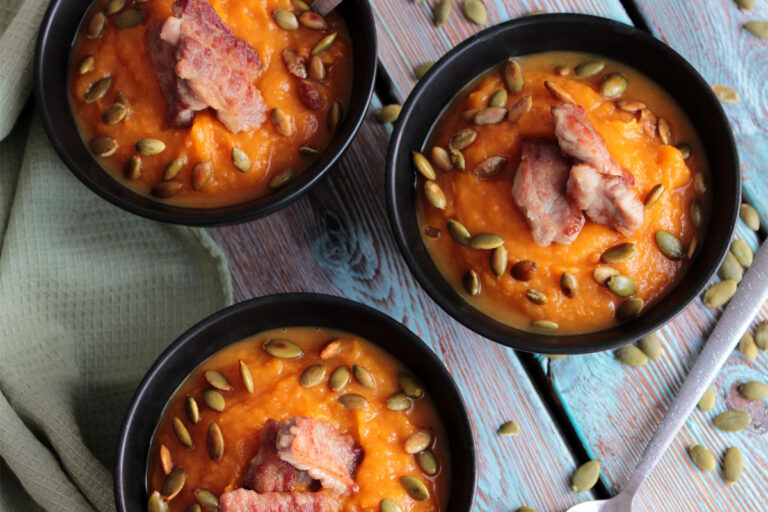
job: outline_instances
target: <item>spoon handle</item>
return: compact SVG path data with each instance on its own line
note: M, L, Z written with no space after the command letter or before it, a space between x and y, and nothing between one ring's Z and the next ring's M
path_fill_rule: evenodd
M311 6L312 10L316 12L322 16L325 16L333 10L337 6L341 3L342 0L315 0Z
M642 455L641 459L624 491L628 493L634 494L660 459L702 396L706 388L712 381L768 297L768 241L757 252L752 264L703 348L696 362Z

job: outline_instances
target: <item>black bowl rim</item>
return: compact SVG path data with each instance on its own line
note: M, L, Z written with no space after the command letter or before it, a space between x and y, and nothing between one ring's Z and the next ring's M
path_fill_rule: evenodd
M722 141L732 156L730 171L739 174L735 193L734 208L727 215L730 234L734 232L741 200L741 191L738 151L728 118L708 83L687 60L670 47L647 32L630 25L613 20L592 15L569 13L556 13L518 18L506 21L484 30L468 38L442 56L417 83L405 102L391 135L386 162L385 180L387 207L390 225L400 252L417 281L440 307L452 317L467 328L493 341L514 349L535 353L571 355L605 351L633 342L667 324L688 307L702 292L724 259L730 244L730 237L722 241L717 253L716 262L707 272L695 278L698 282L675 307L670 308L655 322L600 342L558 344L548 343L554 336L513 329L537 340L527 341L507 336L485 325L486 321L501 323L463 300L458 294L448 296L441 293L422 269L407 242L403 219L408 212L401 212L395 186L396 176L396 161L402 150L404 128L408 121L412 108L429 90L433 78L452 61L471 48L480 46L498 33L529 25L567 22L590 25L602 30L609 30L618 37L635 37L644 45L653 46L677 62L690 79L700 87L709 91L710 104L716 117L713 121L726 127L727 140ZM484 323L476 322L464 315L462 306L473 308L483 315ZM567 335L568 340L573 340L596 333L586 333L582 335ZM682 279L693 278L689 274Z
M298 300L333 306L348 314L365 316L390 325L404 339L412 343L414 347L440 375L442 380L456 400L455 404L460 411L462 429L470 434L470 439L464 439L468 442L467 453L471 461L471 465L461 469L469 474L472 487L469 491L466 506L467 511L471 510L475 500L477 487L477 449L474 430L467 406L455 381L445 365L422 339L403 324L387 314L364 304L341 297L316 293L292 292L257 297L229 306L214 313L197 323L182 334L161 353L143 377L132 397L123 419L116 450L114 485L115 501L119 512L127 512L123 481L127 478L123 469L127 455L127 446L133 425L137 422L137 409L160 369L176 356L192 340L205 331L235 315L257 308L273 304L291 304Z
M314 171L313 175L289 185L289 189L275 198L256 205L250 205L246 202L222 207L227 211L216 213L216 208L210 208L211 213L195 215L184 213L184 209L200 211L200 209L185 207L176 207L173 212L160 211L136 204L129 199L113 195L91 179L80 167L61 140L55 127L56 121L49 112L47 100L43 94L43 85L45 74L45 64L42 57L45 44L53 44L48 36L55 11L64 0L51 0L42 19L37 36L33 68L34 76L33 83L35 102L38 108L45 132L55 150L73 174L92 191L115 206L142 217L162 222L183 225L205 227L222 226L243 223L270 215L299 199L320 181L338 162L354 139L366 116L373 93L378 64L377 55L377 37L373 12L368 2L360 2L364 15L353 21L364 24L363 33L367 34L369 44L365 57L372 64L362 85L363 97L363 105L353 118L346 120L348 133L333 150L325 165Z

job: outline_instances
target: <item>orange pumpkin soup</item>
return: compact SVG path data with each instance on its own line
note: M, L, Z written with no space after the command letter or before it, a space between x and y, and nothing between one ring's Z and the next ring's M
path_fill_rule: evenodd
M353 64L351 42L343 17L333 12L325 19L290 0L154 0L148 2L97 0L85 15L71 54L70 103L81 135L102 167L119 182L139 193L180 206L213 207L235 204L271 193L299 175L328 146L350 96Z
M551 52L528 56L508 62L476 79L449 105L437 123L423 153L414 153L414 167L419 170L417 212L426 247L439 270L469 303L498 320L518 328L560 334L595 332L636 316L668 292L683 275L702 238L708 169L702 146L691 123L673 99L655 83L627 65L597 56L571 52Z
M147 485L150 493L150 509L184 512L197 502L204 510L245 512L282 504L285 508L268 508L274 510L375 510L385 498L394 501L405 511L437 511L445 508L449 487L450 464L444 427L430 398L424 394L421 384L391 355L368 341L348 333L323 328L293 327L262 332L220 350L194 370L171 398L158 424L149 453Z

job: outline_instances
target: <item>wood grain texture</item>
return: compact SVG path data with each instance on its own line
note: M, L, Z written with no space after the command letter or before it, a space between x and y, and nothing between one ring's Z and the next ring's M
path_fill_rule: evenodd
M372 306L393 316L421 336L446 364L455 378L470 410L477 440L479 463L479 485L476 510L510 510L527 503L541 511L562 510L575 503L589 498L589 494L573 495L567 484L576 464L514 352L485 340L459 325L439 309L415 282L396 248L385 211L383 168L388 135L384 128L374 123L371 114L339 166L305 198L269 218L238 226L209 230L229 257L237 300L274 293L294 291L311 291L343 296ZM496 427L510 418L519 421L522 432L516 438L501 438L495 434Z

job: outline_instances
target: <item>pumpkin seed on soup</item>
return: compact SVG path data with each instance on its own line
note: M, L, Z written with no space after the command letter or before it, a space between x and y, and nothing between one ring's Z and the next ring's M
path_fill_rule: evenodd
M548 303L548 296L543 292L539 290L531 288L526 293L526 297L533 303L538 305L542 305Z
M301 386L306 388L313 387L317 385L324 380L326 373L326 369L324 365L320 364L315 364L306 368L302 373L299 381Z
M198 405L196 401L192 396L188 394L185 400L185 410L188 420L193 424L197 424L200 420L200 416L199 409Z
M162 199L167 199L172 197L178 193L183 187L182 183L175 181L165 181L155 185L152 189L151 192L152 195Z
M637 287L636 281L632 277L621 274L618 275L612 276L607 280L606 285L612 292L621 297L628 297L636 293Z
M332 46L336 39L338 34L335 32L323 38L315 45L311 51L311 55L316 55L321 53L325 51Z
M605 286L609 278L616 275L620 274L620 272L612 267L602 266L597 266L593 272L593 276L596 282L601 285Z
M424 392L423 386L415 376L407 372L400 372L398 375L398 383L403 392L409 397L416 398L423 396Z
M512 106L509 111L507 118L507 120L511 122L515 122L519 120L525 113L529 112L532 108L532 95L525 95Z
M85 94L84 98L86 102L90 103L99 99L103 97L111 86L112 80L111 76L105 76L93 82Z
M222 412L226 406L226 402L222 394L218 390L212 389L205 389L202 393L203 402L211 409L218 412Z
M469 246L474 249L485 250L492 250L504 244L504 240L500 235L493 233L479 233L472 236L469 241Z
M544 331L553 331L558 330L559 326L556 322L548 320L535 320L530 323L530 327L535 330ZM550 356L551 359L554 356Z
M426 474L430 476L436 475L438 471L438 466L436 458L434 454L431 450L427 449L415 455L416 462L420 469Z
M241 360L239 360L238 364L239 368L239 372L244 386L246 390L250 393L254 393L254 384L252 376L249 368L246 363Z
M416 151L412 151L412 160L414 165L418 171L422 176L428 180L433 180L437 177L434 169L426 157L421 153Z
M124 11L115 18L115 26L121 29L125 29L133 27L143 23L146 18L146 14L143 10L136 8L132 8Z
M690 145L685 143L681 143L683 144L677 144L675 147L680 151L682 159L687 159L690 157L692 150Z
M448 172L452 170L453 166L450 159L449 153L443 148L439 146L433 146L431 153L432 162L440 169L445 172Z
M469 246L471 236L469 232L465 226L458 221L454 219L448 219L446 222L446 228L449 233L455 241L464 246Z
M634 297L625 301L617 308L615 316L620 320L629 320L635 318L641 314L644 307L644 301L640 298Z
M666 190L665 186L660 183L651 188L651 189L646 196L645 201L645 207L649 208L658 201L659 198L663 195Z
M502 245L492 250L490 256L490 267L497 279L501 277L504 273L506 269L508 262L508 254L506 248Z
M206 444L208 454L211 459L218 462L223 456L225 447L223 435L220 428L214 421L209 426L207 433Z
M116 124L124 120L128 113L128 109L123 104L119 103L114 103L106 108L102 114L102 121L104 124L111 125Z
M96 39L100 37L106 24L106 15L102 12L96 12L91 18L86 28L86 37L89 39Z
M316 30L325 30L328 28L328 24L324 18L321 15L310 10L311 11L305 11L300 14L298 18L299 23L304 26L311 29Z
M338 397L337 401L343 406L348 409L353 410L363 410L367 409L369 403L366 398L359 394L354 393L350 393Z
M321 351L320 354L321 359L325 360L335 356L339 354L341 349L341 340L333 340L326 344Z
M490 107L501 108L506 106L508 96L506 90L500 88L490 97L488 106Z
M601 259L603 263L613 264L625 262L632 258L637 253L637 245L634 243L628 242L630 243L623 243L612 247L608 249L602 254Z
M286 9L276 9L272 14L274 20L280 28L282 28L285 30L294 30L298 28L299 24L297 17L290 11Z
M398 411L405 410L409 408L412 403L412 399L403 392L396 392L387 399L386 405L388 409Z
M344 366L340 366L333 371L329 379L329 386L331 390L337 392L342 390L348 383L350 381L351 373L348 367Z
M159 451L159 456L162 470L165 475L168 475L174 466L171 453L169 448L165 444L161 444Z
M473 172L474 175L481 179L489 179L499 174L504 168L507 161L504 157L494 156L486 159L476 166Z
M463 153L459 150L453 148L449 148L449 157L453 167L459 170L459 171L464 172L466 166L466 162Z
M167 475L161 487L160 494L166 501L169 501L176 497L183 488L187 478L187 474L185 470L181 468L175 468Z
M671 144L672 140L672 136L671 127L668 121L664 118L659 118L657 122L657 131L660 138L663 144L667 145Z
M545 81L545 86L551 95L556 99L562 102L567 103L576 103L572 96L562 87L556 83L548 80Z
M520 281L527 281L531 280L534 276L537 269L537 266L535 262L530 260L522 260L511 267L510 272L512 277Z
M379 508L379 512L402 512L402 509L396 502L389 498L385 498L380 501Z
M666 257L672 260L680 260L686 252L681 241L676 236L669 232L664 230L658 230L655 235L655 240L658 247Z
M561 276L560 285L561 289L565 295L569 298L574 298L578 293L579 289L579 285L574 275L568 272L564 272Z
M184 163L184 159L174 159L165 166L162 176L163 181L169 181L175 178L179 174L183 167Z
M424 186L425 197L431 205L438 209L443 210L446 208L447 200L442 188L434 181L425 181Z
M476 140L477 136L477 132L468 128L466 128L461 130L454 134L450 140L449 145L449 149L459 150L459 151L469 146Z
M500 107L486 107L488 108L479 109L475 114L473 118L473 123L478 126L481 126L497 124L503 121L507 115L508 112L506 108Z
M197 162L193 168L191 174L191 185L194 190L200 190L206 186L212 177L213 171L212 165L208 162Z
M295 177L296 173L295 169L292 167L287 167L273 176L269 183L269 188L273 190L279 190L285 186Z
M173 417L172 424L173 430L176 436L180 443L188 449L194 450L195 446L189 433L186 427L183 423L178 417Z
M96 156L103 157L108 157L114 154L119 146L116 140L111 137L106 136L102 136L91 139L89 143L89 147Z
M169 512L169 507L166 501L163 499L158 491L153 491L150 496L147 507L147 512Z
M367 388L372 389L376 387L375 380L371 373L364 367L360 365L354 364L352 368L352 372L354 377L363 387Z
M502 71L502 75L505 83L511 92L516 93L521 92L524 86L524 76L522 68L519 62L510 58L504 65Z
M612 73L604 78L600 86L600 91L602 96L609 99L615 98L620 96L627 90L628 80L622 73Z
M605 62L601 60L593 60L584 62L578 65L574 69L574 73L578 76L582 78L590 77L602 71L605 66Z
M434 438L432 432L427 429L421 429L414 432L407 437L404 443L404 448L407 454L415 454L419 453L429 448L432 444Z
M153 138L142 138L136 142L134 147L136 151L142 155L147 156L151 156L156 155L164 151L165 147L165 143L160 140Z
M225 391L229 391L233 388L230 382L224 375L217 371L213 370L209 370L204 372L204 377L207 382L213 387L220 390Z
M235 167L239 170L244 173L249 171L251 166L251 161L247 154L243 150L239 148L233 147L231 151L231 158Z
M83 75L89 72L94 68L95 64L95 58L90 54L81 58L77 65L78 74Z
M418 501L425 501L429 499L430 495L427 487L419 478L409 475L404 475L399 478L402 487L407 492L410 497Z
M204 488L194 489L193 494L197 502L205 509L210 512L217 512L219 509L219 499L214 493L207 489Z

